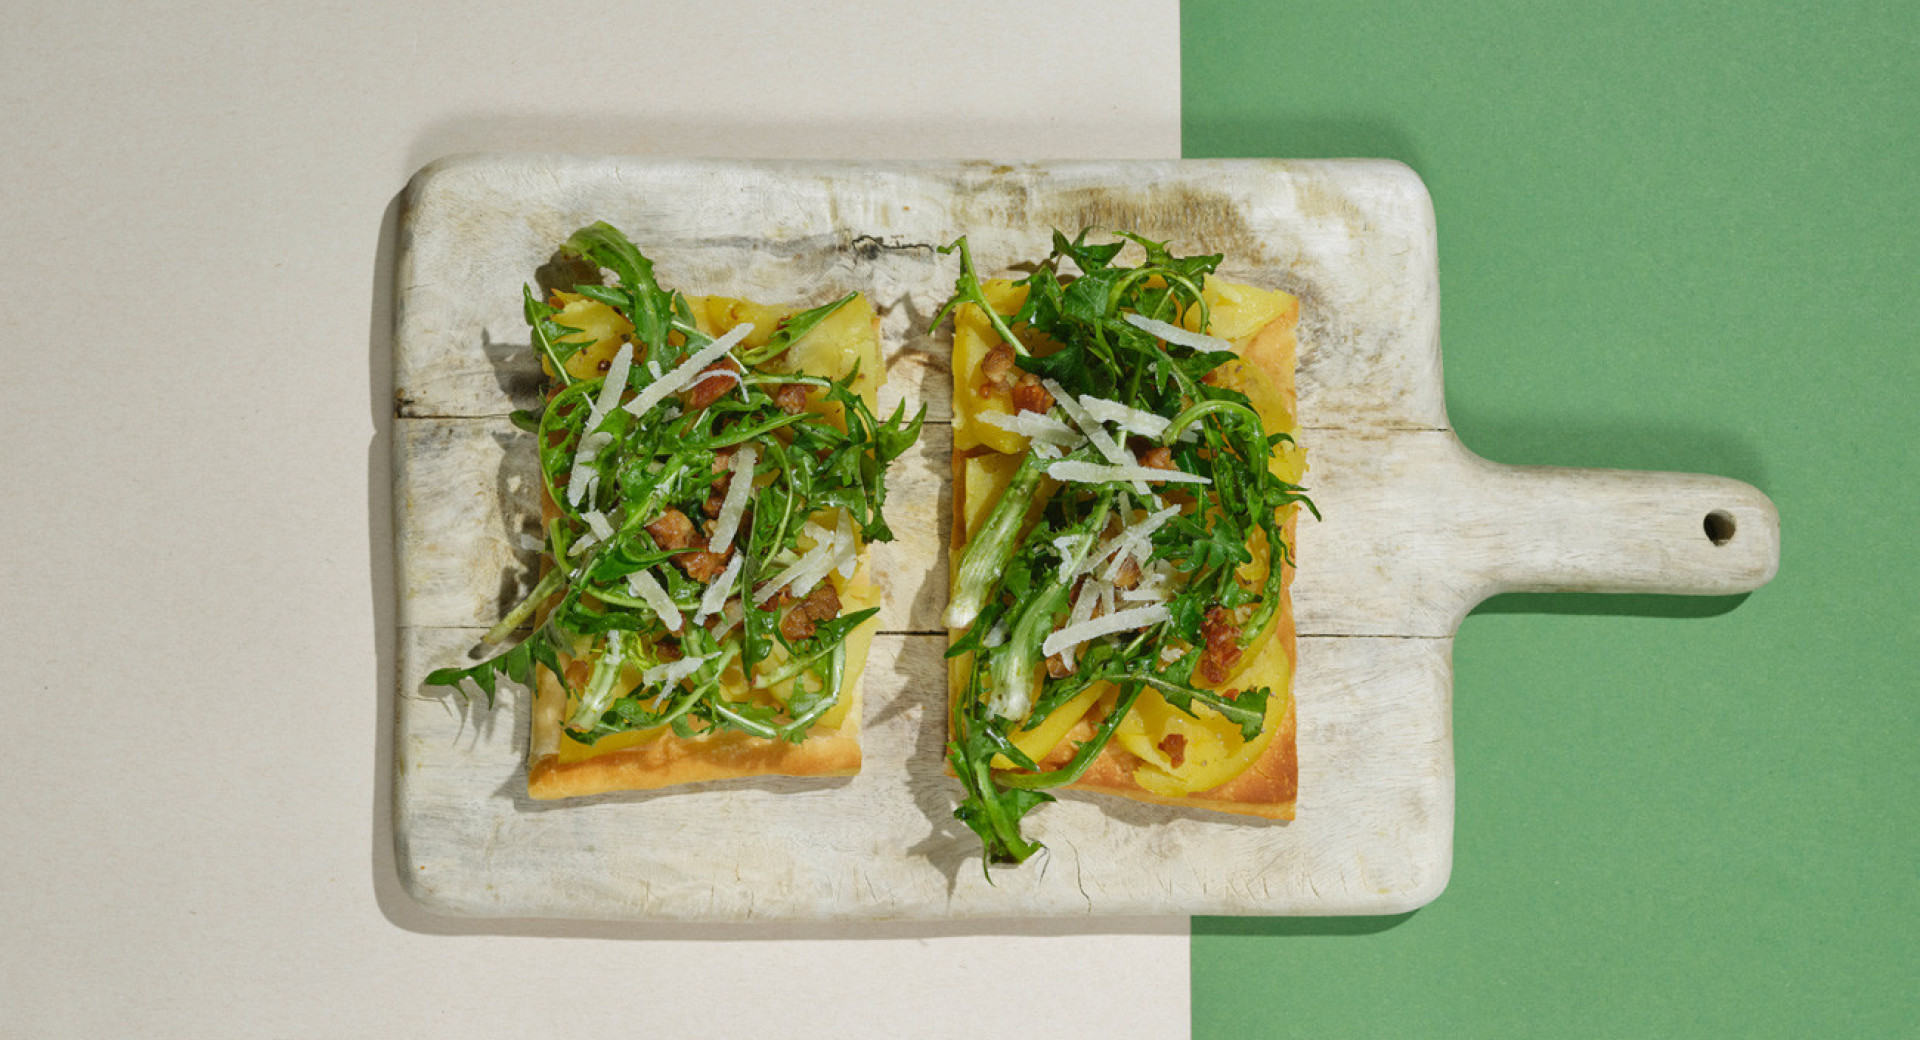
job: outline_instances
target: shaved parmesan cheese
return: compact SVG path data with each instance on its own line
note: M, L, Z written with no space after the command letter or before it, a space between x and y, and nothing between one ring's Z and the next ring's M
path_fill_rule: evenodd
M1167 481L1185 483L1210 484L1210 478L1177 470L1166 470L1144 467L1134 464L1105 466L1093 463L1064 460L1050 463L1046 471L1048 476L1064 482L1099 483L1118 481Z
M987 424L1031 439L1037 443L1046 442L1062 446L1072 446L1085 439L1065 423L1048 415L1034 412L1022 412L1011 414L988 410L977 414L978 418Z
M730 350L753 331L753 323L742 323L711 343L697 351L681 364L658 378L622 407L633 414L642 416L669 396L690 384L711 364L726 356Z
M1031 440L1030 449L1035 456L1043 460L1056 460L1064 457L1064 452L1061 446L1043 440Z
M1104 429L1079 403L1077 399L1056 382L1050 379L1042 381L1042 385L1095 446L1101 454L1116 464L1133 464L1137 461L1122 449Z
M1042 654L1051 656L1096 638L1119 632L1142 628L1165 620L1170 616L1167 608L1161 604L1131 608L1076 624L1070 624L1048 636L1042 646Z
M982 644L985 648L992 649L1004 644L1009 633L1009 627L1007 618L1003 616L992 627L982 639Z
M695 623L701 623L708 617L722 611L731 595L743 565L745 553L735 555L721 572L709 585L702 597L694 618Z
M631 343L623 346L613 357L602 387L590 410L589 417L584 428L590 431L597 429L619 401L626 388L633 356Z
M1233 348L1228 341L1212 336L1191 331L1176 325L1135 314L1127 314L1124 319L1128 324L1154 335L1166 342L1185 346L1202 351L1229 351Z
M753 489L754 468L758 460L758 448L749 444L737 449L730 460L731 480L710 538L709 551L723 553L729 549Z
M682 616L677 606L649 570L642 569L629 576L629 589L650 606L670 631L679 631L683 624Z
M655 666L644 671L642 677L643 684L650 686L659 685L672 686L696 672L705 664L719 656L717 653L698 657L685 657L678 660Z
M1164 417L1111 400L1082 395L1077 401L1088 415L1098 421L1114 423L1127 433L1147 438L1157 438L1164 433L1170 421Z
M597 510L591 510L581 514L597 540L604 540L613 536L613 529L607 517L601 512Z
M1056 402L1085 434L1101 454L1117 466L1137 466L1137 460L1123 449L1087 411L1059 384L1052 380L1042 380L1042 386L1055 398ZM1148 490L1143 482L1135 478L1127 478L1132 480L1135 490L1144 494Z
M1151 551L1151 537L1166 522L1180 513L1179 507L1169 507L1148 515L1117 532L1084 567L1082 571L1091 572L1102 560L1112 559L1100 577L1109 581L1113 581L1129 557L1144 561Z
M851 579L857 567L858 559L856 534L853 520L850 514L843 511L835 534L836 540L835 556L837 563L835 569L842 579Z
M791 596L800 597L810 592L832 571L857 555L850 525L842 522L837 530L830 530L810 521L801 530L814 540L814 545L757 591L753 597L757 606L766 603L783 587L787 587Z
M576 507L583 501L593 487L597 487L598 475L591 466L601 450L613 443L613 435L604 431L594 431L583 437L577 449L569 479L567 496L569 504Z

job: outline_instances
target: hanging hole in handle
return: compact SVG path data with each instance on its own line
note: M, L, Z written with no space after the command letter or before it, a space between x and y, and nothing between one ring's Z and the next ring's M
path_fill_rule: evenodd
M1732 514L1723 510L1714 510L1706 515L1703 522L1703 529L1708 539L1716 546L1724 546L1734 538L1736 531L1736 523Z

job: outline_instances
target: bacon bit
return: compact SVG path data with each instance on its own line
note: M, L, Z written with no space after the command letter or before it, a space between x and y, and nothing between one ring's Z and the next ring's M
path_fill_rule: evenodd
M687 387L678 393L684 412L696 412L702 410L727 393L735 384L735 380L714 375L717 371L739 374L739 366L730 358L723 358L708 367Z
M679 645L671 641L663 640L655 645L655 649L662 662L669 662L682 659L684 654Z
M1049 677L1055 679L1060 679L1074 674L1077 666L1067 655L1072 651L1062 651L1061 653L1046 657L1046 664Z
M1014 369L1015 353L1011 347L1005 344L1000 344L987 353L981 363L981 371L987 382L998 385L1003 385L1008 382L1009 376Z
M1115 588L1123 590L1129 590L1135 588L1142 578L1142 571L1135 559L1130 554L1125 559L1113 581Z
M1023 373L1016 382L1011 393L1011 398L1017 412L1035 412L1044 414L1053 407L1054 400L1050 392L1040 385L1040 379L1031 373Z
M1169 764L1176 769L1180 768L1184 762L1187 739L1183 734L1173 733L1166 736L1156 745L1168 758Z
M1236 701L1242 690L1235 688L1231 688L1226 690L1222 691L1222 697L1229 701Z
M611 363L611 359L602 359L597 364L597 371L604 374L610 371Z
M721 475L710 487L710 493L701 506L702 513L709 519L717 518L724 505L724 497L730 486L731 476L729 469L734 449L728 448L716 452L711 467L711 472Z
M1146 468L1166 470L1172 470L1176 468L1173 462L1170 448L1163 446L1154 446L1136 456L1140 465Z
M699 536L690 551L680 553L672 557L672 562L681 567L689 579L703 583L709 583L724 570L733 553L731 546L725 554L707 551L707 539L703 536Z
M773 395L776 405L784 412L790 415L796 415L805 410L809 386L803 383L787 383L781 385Z
M837 591L831 582L822 582L815 590L792 607L780 623L781 632L790 641L796 642L810 638L814 634L818 621L830 619L838 615L840 608L840 603Z
M1241 625L1234 623L1231 612L1220 606L1213 606L1207 611L1202 623L1202 632L1206 645L1198 664L1198 669L1205 680L1214 683L1224 682L1244 652L1238 644L1242 633Z
M644 525L661 549L672 551L683 549L693 544L695 536L694 525L686 515L677 509L668 509L659 518Z

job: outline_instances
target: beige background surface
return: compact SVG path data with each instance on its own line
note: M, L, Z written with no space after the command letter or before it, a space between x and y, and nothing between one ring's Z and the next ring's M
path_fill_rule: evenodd
M299 6L34 4L11 12L0 45L0 345L7 367L0 441L0 636L9 660L0 694L6 805L0 816L0 1035L521 1035L565 1023L569 1035L648 1028L669 1035L978 1035L967 1015L1039 1035L1178 1035L1187 1031L1187 921L991 926L701 929L442 920L414 908L393 882L387 808L393 650L387 334L394 195L426 160L470 150L737 156L1175 157L1180 149L1177 4L1129 3L902 5L713 2L600 10L588 5Z

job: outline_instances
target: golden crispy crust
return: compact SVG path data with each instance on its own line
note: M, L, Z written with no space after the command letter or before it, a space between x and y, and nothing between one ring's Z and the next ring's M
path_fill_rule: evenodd
M812 777L850 776L859 772L862 758L859 739L860 685L856 680L843 695L850 698L845 722L834 732L813 731L799 744L753 737L736 731L684 739L669 733L641 745L565 763L555 751L531 757L528 774L528 795L536 799L568 798L624 790L649 790L689 783L764 775ZM565 702L565 695L549 671L539 670L539 700ZM552 724L558 726L557 712Z
M1272 687L1274 697L1286 697L1285 707L1267 747L1245 770L1218 787L1182 796L1166 796L1144 789L1133 777L1143 761L1116 741L1110 741L1070 789L1117 796L1154 804L1216 811L1280 820L1294 820L1298 787L1297 714L1292 692L1292 677L1297 668L1297 638L1290 593L1294 570L1289 567L1282 576L1281 602L1271 639L1281 640L1287 662L1285 676L1252 670L1235 678L1236 687ZM1289 414L1298 414L1295 380L1297 301L1240 347L1241 359L1259 368L1275 386ZM1072 758L1076 745L1092 736L1098 719L1084 718L1038 763L1042 769L1059 768ZM963 501L965 452L954 452L955 518L952 544L956 561L966 541ZM1288 546L1294 544L1296 518L1290 515L1283 528ZM955 372L956 385L966 385L964 374Z

